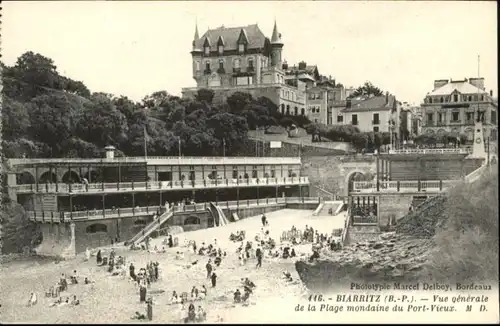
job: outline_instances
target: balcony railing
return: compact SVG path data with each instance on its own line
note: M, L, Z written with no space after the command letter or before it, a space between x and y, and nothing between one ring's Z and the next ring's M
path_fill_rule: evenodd
M472 149L468 148L444 148L442 149L407 149L389 150L389 154L448 154L468 154L472 153Z
M110 162L131 163L147 163L153 165L169 164L184 165L256 165L279 164L291 165L301 163L300 157L205 157L173 156L149 156L146 158L142 156L140 157L116 157L111 159L105 158L24 158L8 159L9 164L15 165L41 163L106 163Z
M387 192L441 192L461 182L461 180L432 180L428 181L377 181L369 181L353 182L353 192L360 193Z
M27 211L29 219L36 221L59 223L83 220L93 220L102 219L153 215L163 208L160 206L146 206L144 207L132 207L112 209L105 209L67 212L47 211ZM318 197L276 197L270 198L233 201L224 201L214 203L222 209L233 209L237 208L293 204L319 204L322 200ZM175 206L171 209L174 213L185 213L202 211L206 211L210 203L207 202L188 205Z
M474 125L475 123L474 119L468 119L470 120L465 120L464 123L466 125Z
M241 72L241 68L234 68L233 66L233 73L240 73Z
M250 67L247 67L246 71L250 73L254 72L255 70L253 66L248 66Z
M440 126L446 126L446 122L444 121L440 121L435 124L439 127Z
M24 184L13 186L17 191L17 193L70 193L74 194L83 193L121 192L144 191L172 190L185 189L233 188L238 187L272 186L287 185L305 185L310 183L308 177L286 177L282 178L253 178L231 179L186 180L182 181L162 181L140 182L93 183L91 184L67 184L63 183L53 184Z
M448 123L453 124L460 124L461 122L460 118L459 120L452 120Z
M212 69L205 69L204 72L205 75L210 75L212 71L210 70Z
M372 124L375 125L379 125L380 124L380 120L372 120Z
M223 68L218 68L217 71L217 73L221 74L225 74L225 69Z
M425 127L433 127L435 126L435 122L433 121L428 121L425 123Z

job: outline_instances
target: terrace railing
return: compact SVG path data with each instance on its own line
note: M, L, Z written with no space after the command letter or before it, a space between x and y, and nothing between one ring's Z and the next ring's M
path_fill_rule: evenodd
M435 192L441 192L461 182L461 180L427 180L425 181L377 181L366 181L353 182L353 188L352 192L361 193L386 192Z
M47 211L28 211L27 213L30 219L34 221L59 223L83 220L91 220L106 219L137 216L146 216L155 214L158 210L162 210L160 206L147 206L140 207L92 210L67 212ZM317 197L272 197L274 198L253 199L249 200L229 201L215 202L222 209L236 209L248 207L268 206L272 206L276 205L283 206L287 204L293 204L308 203L319 204L322 200ZM199 203L190 205L174 206L171 211L175 214L202 211L206 211L210 203Z
M164 190L221 188L245 187L266 186L295 185L305 185L309 184L309 177L284 177L282 178L253 178L231 179L215 179L195 180L171 181L124 182L109 183L73 184L60 183L54 184L22 184L11 187L16 189L17 193L70 193L74 194L83 193L121 192L140 191L153 191Z
M434 149L393 149L389 150L389 154L468 154L472 153L472 150L467 148L444 148L438 149L432 148Z

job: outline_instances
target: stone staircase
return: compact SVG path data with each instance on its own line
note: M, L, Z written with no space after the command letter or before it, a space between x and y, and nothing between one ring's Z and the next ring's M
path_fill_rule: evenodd
M146 239L150 234L156 230L169 219L175 214L171 211L166 212L159 216L160 217L154 220L150 223L143 229L134 236L133 238L126 242L127 245L132 244L136 245L140 243Z

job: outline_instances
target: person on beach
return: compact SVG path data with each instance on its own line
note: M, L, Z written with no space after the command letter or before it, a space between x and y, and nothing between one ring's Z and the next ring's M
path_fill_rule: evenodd
M207 277L208 280L211 276L212 270L213 269L211 263L211 259L209 259L206 265Z
M37 304L37 296L35 292L32 292L30 296L30 298L28 302L28 306L33 306Z
M102 256L100 248L99 251L97 253L96 257L96 261L97 265L100 265L102 262Z
M215 272L212 272L211 279L212 287L216 287L216 284L217 276Z
M129 274L131 278L135 281L137 276L136 277L135 270L135 265L134 267L133 263L131 263L129 269Z

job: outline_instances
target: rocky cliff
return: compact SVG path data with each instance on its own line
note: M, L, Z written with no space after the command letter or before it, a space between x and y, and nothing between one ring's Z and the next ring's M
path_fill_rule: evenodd
M433 237L435 229L444 219L443 214L446 197L435 197L427 200L414 211L399 220L394 232L388 232L377 235L373 234L367 240L353 241L340 252L332 252L326 249L320 253L320 259L313 263L302 261L296 262L296 269L302 281L311 290L327 290L346 282L355 281L373 282L378 281L396 281L400 282L413 281L427 276L426 268L429 253L433 250Z

